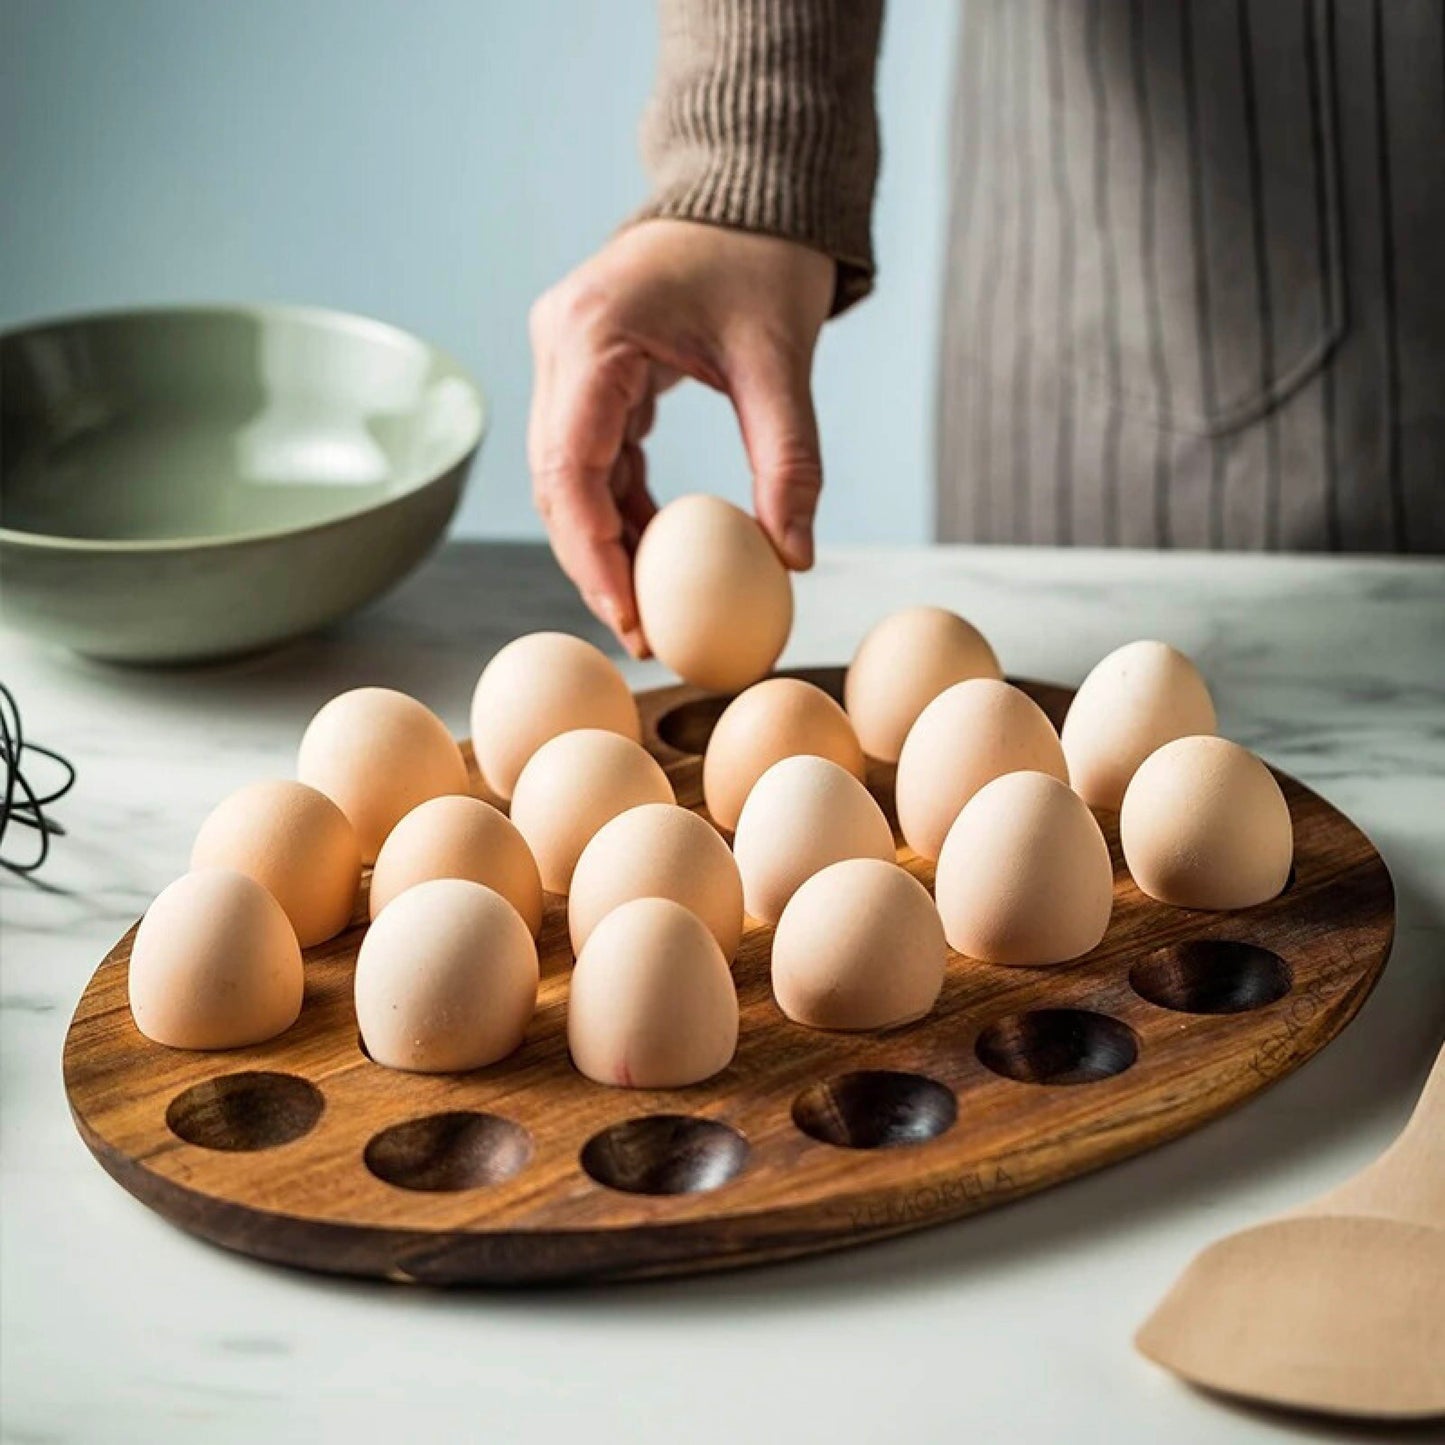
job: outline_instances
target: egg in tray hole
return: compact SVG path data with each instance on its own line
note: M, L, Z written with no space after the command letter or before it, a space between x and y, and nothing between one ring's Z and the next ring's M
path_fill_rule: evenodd
M845 682L845 707L800 678L765 677L792 626L791 584L755 522L707 498L666 507L645 537L637 575L645 627L688 598L698 618L656 621L659 657L708 686L734 693L709 738L701 767L706 814L679 808L665 771L644 747L637 705L616 665L587 641L552 632L516 639L486 664L472 697L471 740L486 790L501 806L472 794L463 754L441 719L421 702L384 687L357 688L325 704L304 732L295 780L258 781L222 800L198 832L190 871L155 899L134 940L128 985L136 1027L163 1046L207 1051L250 1046L286 1031L302 1009L307 950L356 922L364 864L374 864L353 982L357 1024L372 1061L395 1070L451 1073L489 1067L524 1046L539 993L538 937L548 893L564 908L574 957L565 1027L575 1069L598 1085L674 1089L714 1077L734 1060L741 1020L731 965L751 922L772 926L769 961L776 1006L792 1027L883 1032L927 1017L953 968L1058 966L1088 955L1106 935L1115 891L1109 853L1093 810L1119 809L1124 855L1141 889L1165 904L1196 909L1250 907L1282 889L1294 854L1288 809L1269 770L1247 750L1215 736L1214 701L1193 663L1163 642L1130 643L1104 659L1082 686L1060 734L1032 698L1003 679L996 653L976 627L939 607L912 607L883 620L863 640ZM673 533L704 551L728 538L757 587L748 637L705 657L730 605L726 573L700 564L689 582ZM899 837L864 782L867 756L895 761ZM911 853L936 862L936 899L898 861Z

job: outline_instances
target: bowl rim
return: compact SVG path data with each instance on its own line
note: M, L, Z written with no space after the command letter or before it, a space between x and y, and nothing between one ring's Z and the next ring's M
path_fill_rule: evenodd
M442 465L408 478L394 494L306 524L202 536L106 539L27 531L0 525L0 545L42 552L108 554L176 553L226 549L323 532L412 497L437 484L475 454L487 432L491 418L487 397L480 383L450 352L389 321L321 305L283 302L196 302L122 306L43 317L0 328L0 345L28 335L103 322L108 323L159 317L234 317L317 322L334 331L370 335L424 350L469 391L477 416L466 443Z

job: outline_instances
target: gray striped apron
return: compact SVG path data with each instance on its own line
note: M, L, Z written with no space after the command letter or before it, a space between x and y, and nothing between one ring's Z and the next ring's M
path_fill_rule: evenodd
M938 406L938 535L944 540L1211 548L1445 552L1445 0L966 0L955 102L952 195Z

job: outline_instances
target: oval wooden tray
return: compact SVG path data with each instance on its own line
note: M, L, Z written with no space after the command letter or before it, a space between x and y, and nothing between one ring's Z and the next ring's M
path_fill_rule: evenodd
M308 953L306 1005L295 1028L263 1047L213 1054L172 1052L142 1038L128 1014L126 978L133 928L102 962L80 1001L63 1050L66 1092L80 1133L106 1170L137 1198L184 1228L234 1250L299 1267L428 1283L513 1283L634 1277L743 1265L865 1242L972 1214L1165 1142L1239 1104L1323 1048L1357 1011L1384 967L1393 933L1393 888L1383 861L1355 825L1306 788L1281 774L1296 830L1296 875L1276 901L1231 915L1172 910L1143 897L1121 866L1114 816L1100 817L1116 859L1115 912L1104 943L1081 963L1058 969L1009 969L952 957L941 1001L929 1019L890 1034L830 1035L791 1026L774 1005L768 979L769 928L749 927L736 964L743 1027L735 1063L705 1086L654 1092L600 1088L571 1069L564 1033L570 955L563 900L550 898L541 941L541 1003L524 1048L500 1065L469 1075L432 1077L389 1072L367 1060L359 1045L350 984L361 927ZM640 695L646 743L665 765L683 803L700 809L700 749L723 701L676 686ZM1071 695L1061 687L1021 683L1059 723ZM875 765L868 782L891 810L891 769ZM899 860L930 885L933 870L900 845ZM841 668L800 673L838 694Z

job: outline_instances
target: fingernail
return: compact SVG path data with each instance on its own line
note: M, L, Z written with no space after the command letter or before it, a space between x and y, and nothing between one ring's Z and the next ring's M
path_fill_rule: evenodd
M651 655L641 632L638 628L632 628L621 633L620 640L630 656L637 660L644 660Z
M620 634L635 628L636 624L632 618L624 615L623 609L615 597L608 596L602 600L603 613L608 625Z
M636 620L625 613L615 597L593 594L587 599L590 607L618 637L633 655L638 655L628 638L636 638L640 646L640 632Z
M811 529L803 523L791 523L786 527L784 535L784 552L786 560L798 570L806 570L812 566L814 558L814 550Z

